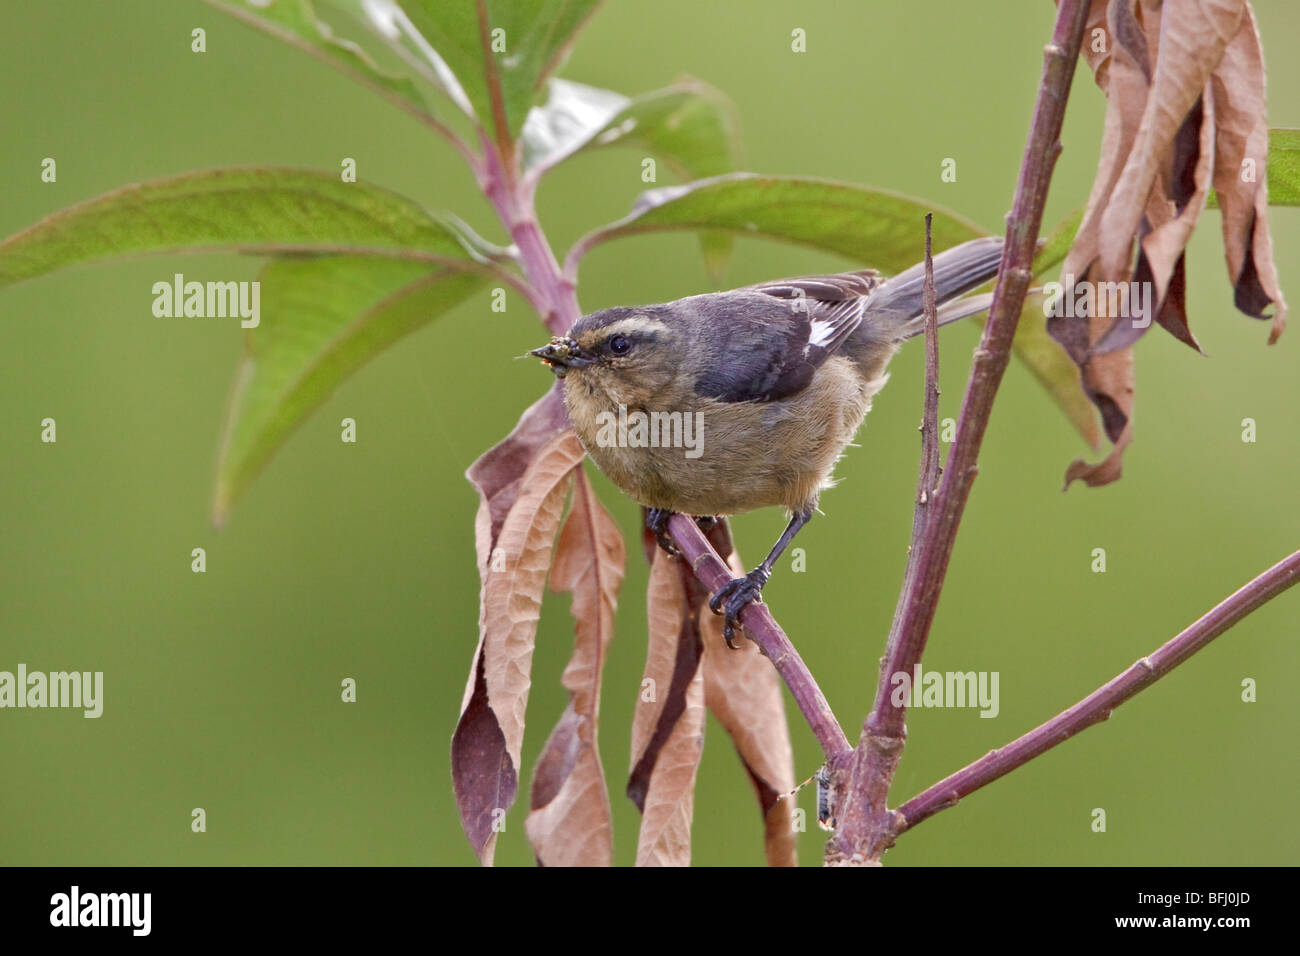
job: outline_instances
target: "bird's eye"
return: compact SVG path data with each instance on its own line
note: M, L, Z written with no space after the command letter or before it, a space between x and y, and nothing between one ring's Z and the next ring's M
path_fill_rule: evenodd
M632 342L627 336L619 334L614 336L609 340L608 347L611 353L615 355L625 355L632 349Z

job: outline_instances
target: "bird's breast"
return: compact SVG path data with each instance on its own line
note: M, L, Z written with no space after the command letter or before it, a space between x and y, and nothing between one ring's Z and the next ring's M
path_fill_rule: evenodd
M820 490L829 483L836 460L852 438L870 406L871 396L881 383L867 383L850 360L834 356L823 365L807 388L783 400L767 402L728 402L694 396L679 407L649 403L632 407L613 401L576 381L566 380L565 395L571 421L593 461L616 486L643 505L694 515L735 514L771 505L797 510L815 503Z

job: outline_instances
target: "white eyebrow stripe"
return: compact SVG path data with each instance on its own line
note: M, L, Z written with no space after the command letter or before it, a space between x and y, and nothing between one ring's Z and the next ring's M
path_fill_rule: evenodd
M639 315L620 319L594 330L600 333L602 338L619 333L658 331L667 330L667 325L662 320L646 315Z

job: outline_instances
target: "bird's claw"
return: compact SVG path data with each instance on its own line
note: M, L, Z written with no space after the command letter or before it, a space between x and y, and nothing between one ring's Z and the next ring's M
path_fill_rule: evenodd
M668 521L673 516L674 512L663 509L653 508L646 508L645 527L655 535L658 544L670 557L677 557L682 554L668 532ZM716 527L720 519L715 516L701 516L694 519L701 531L707 535Z
M674 557L680 556L680 552L667 532L668 521L672 517L673 512L657 508L648 508L646 512L645 526L655 535L658 544L669 556Z
M738 646L734 641L739 615L746 606L756 600L761 600L761 591L770 576L761 566L743 577L733 578L721 587L709 600L709 607L714 613L723 614L724 618L723 636L730 648L737 650Z

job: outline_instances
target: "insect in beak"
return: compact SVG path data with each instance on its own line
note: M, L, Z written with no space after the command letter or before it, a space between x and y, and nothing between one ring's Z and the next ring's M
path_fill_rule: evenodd
M567 337L553 337L547 345L530 351L530 354L541 359L557 377L563 378L570 368L580 368L592 365L593 359L585 355L576 341Z

